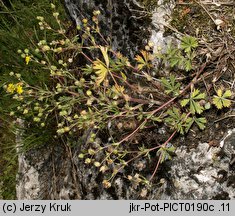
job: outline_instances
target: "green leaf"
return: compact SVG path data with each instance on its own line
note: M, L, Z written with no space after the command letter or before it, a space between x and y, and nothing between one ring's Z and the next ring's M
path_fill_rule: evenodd
M222 101L220 97L216 96L214 96L213 99L213 103L217 108L218 109L222 109L223 107Z
M185 127L187 131L188 130L187 127L189 127L190 128L192 123L190 122L191 120L191 118L189 117L186 118L186 113L180 114L180 110L177 108L173 107L173 108L167 111L167 113L169 116L165 118L165 122L171 126L171 127L179 132L181 133L179 134L184 134L185 132Z
M171 153L172 152L173 153L174 152L176 148L173 146L170 147L166 149L166 150Z
M184 107L188 104L190 100L188 99L183 99L180 104L181 104L182 107Z
M151 120L157 122L162 122L162 119L159 117L152 117Z
M223 99L222 102L224 107L230 107L231 103L231 101L227 99Z
M206 95L205 93L201 93L192 98L195 100L198 100L205 99Z
M165 78L162 78L161 81L164 87L167 88L171 88L170 82Z
M184 107L190 102L190 108L189 108L191 113L194 114L196 113L201 114L203 112L204 108L204 107L200 105L199 101L196 100L200 100L205 99L206 95L205 93L199 93L201 92L197 89L194 89L192 93L191 94L189 99L183 99L181 102L181 106Z
M183 56L182 57L180 53L177 53L177 54L173 56L169 59L170 65L171 67L178 66L182 65L184 59Z
M232 96L232 92L230 90L226 90L224 94L223 93L223 98L228 98Z
M201 130L204 130L206 126L205 125L207 121L204 117L199 117L201 118L196 118L194 119L196 123Z
M171 75L169 79L169 80L165 78L163 78L162 77L161 82L165 89L165 92L168 94L173 93L174 96L177 96L179 93L180 85L177 81L176 83L176 79L175 76Z
M197 89L193 89L193 92L191 94L191 98L194 98L201 92Z
M89 65L87 65L83 68L82 69L83 74L87 75L91 75L89 74L93 73L93 70L91 66Z
M232 96L232 92L230 90L226 90L224 94L223 95L223 90L221 89L219 89L216 91L217 95L214 95L213 98L213 103L218 109L222 109L224 107L230 107L231 105L231 100L227 99Z
M190 117L188 117L185 122L185 132L187 133L191 127L194 122L194 119Z
M222 89L218 89L217 92L218 97L222 97L223 91L222 93Z
M172 158L172 153L174 153L175 149L175 147L173 146L169 147L161 147L157 152L158 157L160 154L161 158L160 163L162 163L167 160L171 160Z
M178 109L174 107L170 110L169 109L167 113L172 117L175 119L179 119L180 118L180 114L179 109Z
M138 64L137 63L137 68L140 70L146 65L145 60L139 55L138 54L135 58L135 60L136 60Z
M170 82L173 87L175 84L175 80L176 80L174 76L172 75L170 75Z
M198 44L197 39L191 36L186 36L182 38L181 44L181 48L185 50L185 52L192 52L190 51L194 48L197 48L198 46Z
M143 50L141 52L141 56L139 55L136 56L135 59L137 62L137 67L140 71L143 67L147 66L145 67L150 67L151 64L149 64L149 61L153 60L153 55L152 55L149 53Z
M122 72L121 71L121 75L125 82L127 79L126 75Z
M167 48L166 55L167 53L168 58L172 58L170 57L175 56L178 50L178 49L173 47L172 44L169 44Z
M190 100L190 110L194 115L196 113L201 114L202 113L204 109L203 106L202 106L197 102L193 101L195 100Z
M189 59L185 61L184 64L185 70L188 71L192 70L192 63L190 59Z

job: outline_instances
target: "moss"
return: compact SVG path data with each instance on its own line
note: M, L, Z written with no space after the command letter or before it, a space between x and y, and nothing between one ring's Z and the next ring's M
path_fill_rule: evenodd
M180 32L186 34L194 36L196 35L196 31L199 31L199 33L203 34L203 35L214 30L215 26L212 20L211 19L199 5L195 4L185 6L183 5L177 5L173 11L171 25L175 28ZM172 31L168 29L165 33L172 33Z
M217 31L215 23L213 21L204 9L199 5L195 3L191 3L193 4L183 5L176 5L176 6L173 12L172 17L171 26L178 30L181 33L199 37L203 36L205 38L211 39L212 36L218 34L219 32ZM232 16L233 12L234 9L230 6L222 6L219 8L221 12L217 12L219 7L215 7L211 6L211 7L207 6L207 8L209 12L214 19L216 19L216 16L221 19L225 19L225 22L230 25L231 33L234 37L235 33L235 24L234 20ZM167 29L166 30L165 34L171 34L173 30Z

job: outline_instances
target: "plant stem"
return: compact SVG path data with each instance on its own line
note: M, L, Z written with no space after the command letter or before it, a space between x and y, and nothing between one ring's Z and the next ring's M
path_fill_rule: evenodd
M152 180L155 175L157 171L162 157L162 152L158 160L158 162L152 175L150 178L150 182ZM165 147L169 141L173 138L177 131L175 130L167 140L168 141L164 141L166 142L160 146L162 147Z

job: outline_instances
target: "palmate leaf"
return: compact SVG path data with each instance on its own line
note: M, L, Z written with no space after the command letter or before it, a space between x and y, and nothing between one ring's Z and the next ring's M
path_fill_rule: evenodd
M186 36L182 38L181 44L181 48L185 50L185 52L192 52L190 51L194 48L197 48L198 47L198 43L197 39L191 36Z
M169 62L171 67L178 66L182 65L184 60L184 58L181 54L180 50L176 48L173 48L172 44L169 44L166 53L166 57L165 61L166 63Z
M87 65L83 68L82 69L83 74L88 75L92 74L93 73L93 69L91 65Z
M204 130L206 126L205 125L207 121L204 117L199 117L201 118L194 118L195 123L196 123L201 130Z
M139 55L138 54L135 58L135 59L137 62L138 63L137 67L140 71L146 64L143 58Z
M176 83L176 79L175 76L171 75L169 80L165 78L163 78L162 77L161 82L165 88L165 92L168 94L173 93L174 96L177 96L179 93L180 85L177 81Z
M167 115L168 113L173 119L178 120L180 119L180 113L179 109L175 108L174 106L173 108L167 111Z
M205 99L205 95L206 97L205 93L199 93L201 92L197 89L194 89L191 95L191 98L195 99L193 100Z
M170 65L171 67L178 66L182 65L184 60L184 59L182 55L179 54L181 53L178 53L176 54L169 59Z
M169 60L172 56L175 56L178 50L178 49L173 47L171 43L170 43L167 48L166 54L167 54Z
M104 63L98 59L99 60L94 61L93 65L93 69L94 69L96 74L97 74L96 84L99 86L104 80L106 77L108 73L108 69Z
M215 105L218 109L222 109L224 107L230 107L231 105L231 100L224 98L216 96L214 96L213 100L213 104L215 104Z
M223 107L222 101L220 97L216 96L214 96L213 99L213 103L217 108L218 109L222 109Z
M171 125L171 127L175 129L182 134L184 134L184 123L186 115L184 112L181 116L180 111L178 108L173 107L173 108L167 111L168 116L169 115L165 120L166 123Z
M175 147L173 146L169 147L161 147L157 152L158 157L160 154L161 156L160 164L161 163L162 163L167 160L171 160L172 158L172 156L171 156L174 152L175 151Z
M139 55L136 56L135 59L137 62L137 67L140 71L143 67L147 66L148 67L150 66L149 61L153 60L153 56L149 53L143 50L141 52L141 56Z
M199 102L195 102L194 100L190 100L190 112L194 114L196 113L201 114L203 112L204 108L204 107L199 104Z
M123 56L120 52L117 52L116 55L117 58L115 63L117 64L115 65L118 65L122 67L126 66L130 66L130 63L127 57Z
M223 95L223 91L222 89L218 89L216 93L218 94L216 95L214 95L213 98L213 103L218 109L222 109L224 107L230 107L231 105L231 100L227 99L230 98L232 96L232 92L230 90L226 90L224 94Z
M178 94L176 95L178 95L179 87L180 89L180 85L177 81L176 83L176 79L175 76L171 75L170 76L170 84L172 88L173 92L174 90L174 95Z
M205 93L199 93L201 92L197 89L194 89L190 96L190 98L184 99L181 101L181 106L184 107L189 103L190 105L190 112L193 114L197 113L200 114L203 112L204 108L202 105L200 105L199 101L203 99L205 99L206 95Z

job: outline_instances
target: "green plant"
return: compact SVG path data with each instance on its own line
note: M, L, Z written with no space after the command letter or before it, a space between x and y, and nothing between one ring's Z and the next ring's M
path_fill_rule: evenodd
M53 15L57 24L52 25L42 16L37 17L40 29L47 34L54 34L54 39L40 38L35 48L21 48L18 52L26 66L33 74L38 67L49 76L48 81L40 85L32 84L16 72L10 72L11 80L4 85L7 95L17 102L18 106L11 108L12 115L23 119L35 128L48 128L51 124L56 129L51 129L51 136L61 142L76 142L85 132L90 131L85 145L81 146L79 157L86 165L95 167L97 171L103 174L103 186L107 188L112 186L112 182L116 175L123 173L123 170L128 170L128 166L136 160L142 157L151 163L153 151L157 151L158 163L149 181L143 176L132 172L128 174L128 179L136 184L148 184L155 174L159 164L172 157L175 147L167 145L174 137L177 132L183 135L189 132L194 123L202 130L206 127L206 119L203 115L206 108L205 104L210 102L207 96L197 85L200 76L207 63L203 64L197 71L190 82L186 85L176 75L164 76L157 79L150 74L154 67L152 60L159 57L172 67L180 67L186 71L193 70L194 51L198 45L196 39L189 37L183 38L179 48L169 48L166 53L156 55L147 50L143 50L134 58L130 60L118 52L114 51L112 47L102 35L99 25L99 11L94 11L92 18L86 18L82 20L82 25L77 27L78 35L74 36L66 36L66 27L60 20L54 5L52 5ZM137 135L143 135L150 127L160 127L164 122L171 135L164 143L142 143ZM108 138L108 143L99 142L98 136L105 131ZM228 92L223 97L227 99ZM222 93L217 96L222 97Z
M166 78L165 77L161 78L161 82L165 89L165 92L168 94L172 93L174 97L175 96L178 96L180 91L180 83L176 82L176 80L175 76L171 75L170 76L169 80Z
M186 71L189 71L193 69L192 63L195 57L195 52L194 50L198 47L198 43L196 38L190 36L186 36L181 39L180 47L175 47L171 44L170 43L165 54L158 55L164 60L164 62L168 64L169 63L171 67L178 67L182 68Z
M1 115L0 120L0 153L1 157L0 162L0 198L3 199L15 199L16 193L16 187L15 189L16 182L17 162L17 156L15 147L14 143L15 139L13 127L13 124L9 125L9 117L7 121L7 116L5 116Z
M186 114L186 113L181 114L179 109L174 107L173 108L168 110L167 112L168 116L169 117L165 118L165 122L170 125L171 125L173 129L175 129L182 134L184 134L186 129L186 132L189 130L187 129L191 127L191 118L189 118Z
M216 91L217 95L214 95L213 98L213 103L218 109L222 109L223 107L227 107L231 106L231 100L227 99L230 98L231 98L232 94L233 93L229 90L225 90L224 94L223 91L221 88Z
M197 39L191 36L186 36L182 38L181 43L181 47L186 53L190 53L192 50L198 47L198 43Z
M175 151L175 147L174 146L171 146L167 147L162 147L157 151L157 155L161 155L161 158L160 163L162 163L167 160L171 160L172 158L172 153L173 155Z
M189 98L187 99L183 99L181 102L181 106L184 107L189 103L190 107L189 109L192 114L199 113L197 114L201 114L203 112L204 108L201 104L201 100L204 100L206 96L205 93L200 93L200 90L196 89L193 89L192 93L191 93Z
M52 2L57 5L57 9L62 13L62 21L65 22L65 13L63 10L63 6L59 0L55 0L49 1L45 0L24 0L20 1L16 0L6 1L0 0L0 6L1 10L0 15L0 56L1 54L0 63L0 85L1 89L0 100L0 155L0 182L1 188L0 197L3 199L16 199L16 183L17 165L18 167L15 137L15 132L17 128L12 125L15 119L13 110L17 110L21 103L18 101L11 98L11 96L4 94L2 87L8 83L16 84L17 80L13 75L22 76L31 85L36 85L43 86L48 83L49 77L48 73L43 73L42 66L31 65L30 59L26 58L25 59L21 58L17 54L17 50L28 48L30 49L35 48L36 42L38 37L46 36L48 38L52 39L55 34L45 34L45 32L39 31L40 27L35 19L35 15L40 16L42 15L46 18L51 17L50 6L50 2ZM24 145L24 150L26 151L46 143L50 128L45 129L42 136L38 129L29 126L23 135L28 139L21 138ZM21 83L17 86L10 86L14 89L21 93ZM55 24L54 19L49 19L51 24ZM27 49L25 54L27 57ZM37 137L40 136L40 141ZM11 110L9 117L9 110ZM31 142L28 141L32 138Z

